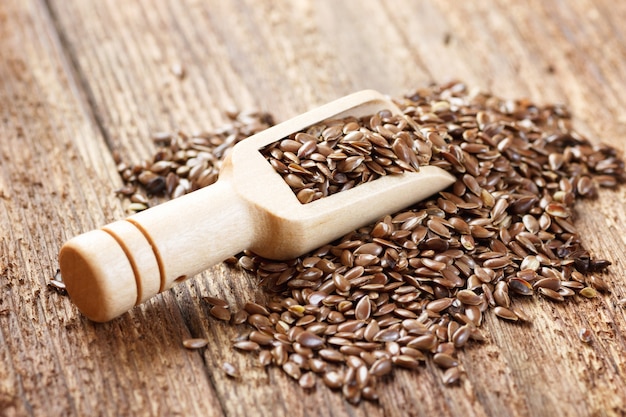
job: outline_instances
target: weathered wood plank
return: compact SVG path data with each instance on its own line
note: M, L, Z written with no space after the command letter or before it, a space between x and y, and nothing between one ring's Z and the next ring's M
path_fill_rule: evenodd
M615 262L607 279L615 290L598 298L559 305L540 299L518 304L535 319L530 326L511 325L489 318L485 326L491 339L483 345L473 344L462 355L466 375L459 387L443 387L440 371L430 366L418 372L398 372L381 385L381 404L350 405L320 384L312 393L304 392L280 371L260 369L252 356L232 351L229 340L242 330L212 319L202 296L224 297L234 307L264 296L251 277L222 264L111 323L96 326L81 318L68 300L50 291L45 284L56 267L57 250L64 239L125 214L112 192L119 184L110 150L114 148L133 163L152 153L151 132L179 129L187 131L209 129L225 122L224 110L233 107L269 110L280 120L347 93L370 87L395 96L427 83L457 78L509 98L527 96L539 102L565 102L572 108L581 131L624 149L621 139L626 132L623 77L626 67L625 6L618 2L582 0L569 3L497 0L486 2L333 2L185 1L89 2L73 1L25 2L11 1L0 3L0 230L2 234L0 308L0 409L7 415L305 415L309 416L384 415L618 415L626 409L625 309L615 303L624 296L624 191L601 193L601 201L580 203L578 223L592 252ZM191 336L208 337L212 342L200 353L181 349L181 339ZM220 369L224 360L236 364L245 377L229 380ZM595 338L589 346L578 341L577 331L583 326L592 330ZM182 78L171 69L178 65L185 69Z
M57 294L46 285L56 270L56 258L61 242L72 235L124 214L112 191L119 183L112 158L79 84L74 77L43 3L8 1L0 4L0 111L1 115L0 130L0 195L1 276L0 353L0 415L55 415L222 414L198 355L180 349L180 341L187 333L180 311L174 303L156 300L161 307L144 314L139 310L120 321L104 326L95 326L78 315L68 299ZM171 390L170 386L186 386L187 390Z

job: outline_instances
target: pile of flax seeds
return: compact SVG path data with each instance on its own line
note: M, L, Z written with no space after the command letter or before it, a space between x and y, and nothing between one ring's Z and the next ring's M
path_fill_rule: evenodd
M480 327L487 313L506 321L522 323L532 320L515 299L545 299L556 303L578 298L592 298L608 288L602 276L610 262L591 256L575 226L575 200L596 197L598 187L616 188L624 179L624 164L613 147L592 143L572 129L570 112L562 105L538 105L526 100L505 100L486 93L470 91L460 81L419 89L394 100L403 113L399 116L385 110L366 117L329 120L287 137L261 151L305 204L383 176L418 170L423 165L436 165L457 176L456 184L424 201L351 232L340 239L290 261L273 261L245 251L227 262L256 276L267 297L263 302L248 302L236 310L220 299L205 297L213 317L240 327L242 336L233 341L237 350L255 353L263 366L279 367L307 390L321 383L342 393L348 401L376 400L379 379L398 368L419 369L428 360L440 367L445 384L457 383L463 372L456 353L471 341L483 341L488 337ZM229 113L231 122L221 128L190 135L180 132L153 135L158 148L152 158L133 166L118 160L118 168L126 186L116 191L128 199L130 212L149 208L150 202L177 197L216 182L225 152L238 142L273 125L272 115L260 113ZM187 348L202 348L208 341L200 338L183 341ZM240 371L226 362L223 371L236 378ZM589 342L591 335L583 328L580 339Z

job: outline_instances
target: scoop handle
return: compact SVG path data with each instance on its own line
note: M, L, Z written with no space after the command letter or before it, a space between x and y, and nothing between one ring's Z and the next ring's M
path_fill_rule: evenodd
M228 179L221 178L215 184L102 227L69 240L62 248L59 256L60 268L68 293L81 312L94 321L102 322L110 320L149 298L243 250L251 245L255 233L252 208L235 192Z

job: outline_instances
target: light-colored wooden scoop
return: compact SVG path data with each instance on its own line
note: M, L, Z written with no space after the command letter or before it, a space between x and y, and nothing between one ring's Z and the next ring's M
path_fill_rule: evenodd
M367 90L345 97L268 129L237 144L225 161L218 181L212 185L71 239L62 247L59 260L62 277L70 297L84 315L94 321L105 322L122 314L134 306L223 260L246 249L271 259L289 259L321 246L355 229L417 202L451 185L456 179L444 170L433 166L424 166L416 173L389 175L307 204L301 204L290 188L259 151L267 145L329 118L370 115L384 109L399 113L395 105L379 93Z

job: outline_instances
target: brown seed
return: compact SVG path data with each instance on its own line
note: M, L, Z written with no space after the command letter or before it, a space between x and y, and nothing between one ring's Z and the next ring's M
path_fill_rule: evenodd
M369 299L366 295L359 300L356 306L355 311L355 318L358 320L366 320L370 317L371 311L371 304Z
M589 280L591 286L599 291L608 292L610 289L608 285L603 279L596 275L592 275Z
M258 343L251 341L247 341L243 341L235 342L233 345L234 348L244 351L256 351L260 349L260 347Z
M373 376L380 377L388 374L393 370L393 365L391 360L387 358L382 358L375 361L371 366L369 371Z
M532 285L527 281L521 278L511 278L508 283L508 286L514 293L522 295L533 295L533 290Z
M566 218L570 216L569 210L563 205L558 203L550 203L546 208L546 213L550 214L552 216L562 218Z
M360 246L356 249L354 250L354 254L356 255L363 254L367 254L375 256L379 256L383 251L383 247L379 244L377 243L367 243Z
M483 302L483 298L471 290L465 289L466 290L461 290L457 292L457 299L464 304L471 305L479 305Z
M451 356L451 355L443 353L436 353L433 357L433 359L434 363L440 367L445 369L458 366L458 360Z
M435 335L431 334L424 334L426 335L419 336L415 338L406 345L409 347L414 348L423 351L430 351L434 349L437 345L437 339Z
M189 338L191 339L186 339L182 342L184 347L188 349L199 349L204 347L208 344L208 340L203 338Z
M591 331L589 329L585 328L581 328L578 333L578 335L579 339L585 343L591 343L593 339L593 335Z
M228 321L231 319L231 313L229 309L228 308L215 305L210 310L210 314L219 320Z
M244 310L239 310L234 314L232 315L231 322L236 325L245 323L246 322L248 317L248 313Z
M371 378L370 375L368 368L365 364L362 364L362 365L356 368L357 369L356 374L356 384L359 389L362 389L366 387L369 383Z
M304 331L296 337L296 341L305 347L310 348L315 350L320 349L324 346L325 342L323 338L319 336L308 331Z
M251 341L263 346L271 345L274 340L275 340L273 336L270 334L259 331L253 331L249 334L248 339Z
M496 286L495 290L493 292L493 298L496 304L507 308L510 307L510 302L511 304L510 298L508 292L508 286L506 282L500 280Z
M386 329L380 330L374 337L374 341L377 342L392 342L398 340L400 337L400 332L397 330L393 328L388 328Z
M441 262L427 258L422 258L422 264L428 268L433 270L436 271L441 271L447 267L447 265L445 262Z
M58 292L62 294L66 294L66 287L65 283L61 280L57 279L57 275L60 279L60 275L58 272L55 278L54 278L49 281L48 285L53 288Z
M315 387L315 374L312 372L307 372L303 374L302 375L298 382L301 387L305 389L310 389Z
M420 335L426 334L428 331L428 327L420 321L416 319L407 319L402 321L402 327L407 330L409 334Z
M458 365L447 369L445 371L442 377L442 380L445 385L453 385L457 383L460 379L460 373Z
M170 143L172 137L172 133L170 132L164 131L162 132L156 132L152 134L152 140L156 143L162 145L166 145Z
M229 304L225 301L221 299L215 297L207 296L208 297L203 297L203 300L212 305L224 308L229 308Z
M338 351L331 349L322 349L318 351L319 356L325 360L331 362L343 362L345 359L344 355Z
M482 313L480 309L476 306L467 306L465 309L465 314L470 321L476 326L480 326L482 323Z
M365 326L365 322L366 321L357 319L358 320L349 320L340 324L337 326L337 330L339 333L343 332L350 333L354 333L361 328Z
M321 359L317 358L310 358L308 363L309 367L310 370L316 373L321 373L325 371L327 367L327 362Z
M332 389L338 389L342 387L343 383L343 377L339 372L335 371L330 371L323 374L323 380L325 384L325 385Z
M495 313L497 317L507 320L512 321L518 321L519 318L514 312L507 308L500 306L498 306L494 308L494 313Z
M571 280L569 281L562 281L561 283L561 287L564 287L569 288L575 290L582 290L586 286L581 282Z
M332 276L333 282L338 290L342 292L349 291L351 287L350 283L342 274L335 272Z
M428 303L426 307L429 310L436 313L439 313L451 306L454 300L455 299L449 298L439 298L441 299L434 300Z
M511 259L507 256L503 256L501 257L497 257L485 260L482 265L487 268L496 269L502 268L510 264L511 263Z
M474 226L470 226L470 232L471 234L474 238L483 239L489 238L494 236L495 232L484 227L479 225L472 225Z
M511 311L515 312L514 313L518 318L520 320L524 322L530 322L531 320L531 319L524 311L519 309L516 309Z
M275 363L277 366L281 366L288 361L288 354L287 349L285 344L282 343L277 345L271 350L271 354L273 359L274 365Z
M407 369L412 369L414 370L420 368L420 362L412 356L399 354L401 355L394 356L392 359L393 364L399 367Z
M533 284L533 287L538 288L544 288L549 289L556 292L560 289L561 285L561 280L557 278L544 278L537 281Z
M271 352L267 350L263 350L259 352L259 362L262 367L265 367L270 365L272 361L273 357Z
M437 234L443 237L448 238L451 236L450 230L446 227L444 223L438 218L433 218L427 222L427 225L428 229Z
M530 255L525 257L522 261L520 266L520 270L529 270L536 271L540 268L540 263L537 257L533 255Z
M454 333L451 340L456 348L460 348L464 346L469 339L471 335L471 329L467 324L458 328Z
M300 367L295 363L291 361L286 361L282 366L283 371L289 376L294 379L299 380L302 374L301 371Z
M240 377L240 373L238 369L232 364L228 362L223 362L222 365L222 369L226 375L232 378L238 378Z
M380 328L377 321L375 320L371 320L368 324L364 331L363 336L366 340L370 342L374 340L374 338L378 333L380 330Z
M265 306L260 305L256 303L251 302L247 302L244 306L244 309L251 315L258 315L269 316L270 314L268 310Z
M539 287L538 292L547 298L552 300L555 301L564 301L564 297L556 291L553 290L549 288L543 287Z

